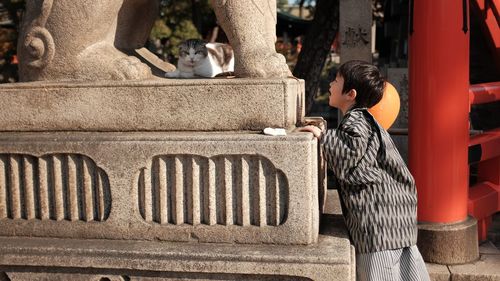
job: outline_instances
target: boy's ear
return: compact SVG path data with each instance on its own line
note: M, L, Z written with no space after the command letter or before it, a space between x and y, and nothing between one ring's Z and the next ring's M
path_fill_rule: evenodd
M351 90L347 92L346 96L347 96L349 100L355 101L355 99L357 95L357 91L355 89L351 89Z

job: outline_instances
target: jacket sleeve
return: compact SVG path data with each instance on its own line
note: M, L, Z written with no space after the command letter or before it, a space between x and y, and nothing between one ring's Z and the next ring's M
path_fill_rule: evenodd
M364 156L366 152L371 129L367 121L360 114L352 113L342 122L338 129L332 130L328 130L322 137L321 142L325 157L327 162L328 168L332 170L337 178L342 181L346 181L347 178L356 167Z

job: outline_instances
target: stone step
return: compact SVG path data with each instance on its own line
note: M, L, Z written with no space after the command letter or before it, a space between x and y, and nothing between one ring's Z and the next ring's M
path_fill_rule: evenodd
M268 127L291 128L304 119L303 99L304 95L304 81L292 78L278 79L158 79L153 80L120 82L38 82L7 84L0 85L0 128L4 131L214 131L261 130Z
M0 279L7 276L11 281L26 280L130 280L138 281L198 280L277 280L354 281L354 252L342 228L337 226L338 221L326 216L323 221L327 225L319 237L317 244L305 246L301 245L250 245L203 243L150 242L142 241L77 240L71 239L0 237Z
M478 260L465 264L448 266L428 263L426 264L432 281L447 281L451 280L470 281L480 281L484 280L493 281L500 281L500 251L489 241L480 245L479 249L480 253L480 257Z

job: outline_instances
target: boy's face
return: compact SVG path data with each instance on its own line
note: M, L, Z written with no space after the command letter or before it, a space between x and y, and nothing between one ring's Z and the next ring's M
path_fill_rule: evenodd
M333 107L339 108L342 102L342 92L344 81L344 80L341 76L337 74L336 78L330 83L329 94L330 92L329 101L329 105Z
M329 92L330 92L329 101L329 105L336 108L340 109L344 113L350 108L354 105L355 94L356 96L354 89L344 94L343 95L342 90L344 85L344 81L343 77L337 74L336 78L330 83L330 87Z

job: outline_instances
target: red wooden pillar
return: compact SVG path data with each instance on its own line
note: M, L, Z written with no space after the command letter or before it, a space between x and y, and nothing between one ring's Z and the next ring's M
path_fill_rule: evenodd
M469 257L464 257L459 261L455 261L454 257L445 252L436 252L436 248L446 248L450 251L456 250L457 246L437 245L453 240L452 236L436 238L436 233L447 235L439 231L439 224L448 225L454 223L466 223L468 218L467 214L468 192L468 145L469 141L468 128L469 100L469 61L468 0L412 0L410 6L409 69L410 83L409 116L409 158L410 170L415 178L418 192L418 219L424 226L420 226L419 247L429 247L421 252L427 261L449 264L466 262ZM432 223L432 227L427 229L425 223ZM428 238L433 241L420 241Z

